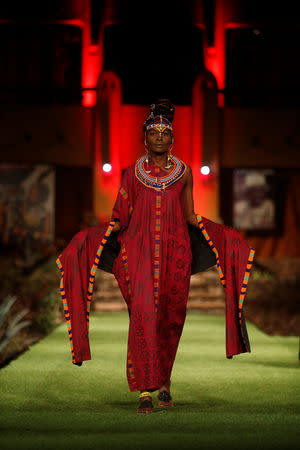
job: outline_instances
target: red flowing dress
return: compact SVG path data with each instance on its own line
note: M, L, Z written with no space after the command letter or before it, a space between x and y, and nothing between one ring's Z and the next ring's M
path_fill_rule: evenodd
M190 240L184 210L183 176L165 190L157 190L144 185L134 175L135 164L126 169L122 182L122 189L128 193L128 198L124 198L121 193L118 197L111 216L120 219L123 231L119 237L121 250L113 265L113 271L130 313L127 362L127 377L130 390L158 389L170 376L186 315L186 307L190 283L192 256ZM168 172L149 162L150 175L161 177L166 176ZM125 209L119 204L127 200L132 208L132 213L124 218L119 211Z
M82 230L77 233L56 260L61 273L60 289L71 348L73 364L81 365L83 361L91 359L89 340L89 317L96 271L101 269L114 274L128 308L129 316L129 327L126 369L128 384L131 391L150 389L157 390L170 376L186 316L186 309L191 275L217 265L219 278L225 290L226 312L226 357L231 359L233 355L251 351L243 311L243 305L255 252L237 231L231 227L217 223L197 214L198 227L186 223L182 177L164 189L158 190L145 185L136 175L136 163L125 168L110 221L103 224ZM166 176L168 172L149 162L150 176ZM116 220L120 221L121 227L119 231L112 231Z

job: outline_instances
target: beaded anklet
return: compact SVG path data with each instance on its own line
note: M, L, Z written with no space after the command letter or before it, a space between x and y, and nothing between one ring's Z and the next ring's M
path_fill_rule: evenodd
M144 397L149 397L150 395L151 400L147 399L140 401L140 404L137 410L135 411L138 413L150 413L153 411L153 407L152 400L151 392L147 391L144 391L139 395L140 399Z
M151 392L145 391L143 392L139 395L139 399L140 398L147 396L151 396L150 397L152 396Z

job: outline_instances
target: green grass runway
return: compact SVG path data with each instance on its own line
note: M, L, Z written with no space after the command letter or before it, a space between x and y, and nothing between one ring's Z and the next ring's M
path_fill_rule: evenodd
M115 313L104 312L91 314L90 332L91 360L78 367L72 364L66 324L61 324L54 332L0 371L0 449L204 449L299 449L300 435L300 377L298 358L298 337L272 337L263 333L254 325L247 321L247 326L252 352L235 356L230 360L225 357L225 317L198 312L188 312L172 373L172 392L175 408L160 411L157 406L157 391L153 396L155 408L152 414L136 414L139 393L129 391L126 375L126 359L128 328L128 311Z

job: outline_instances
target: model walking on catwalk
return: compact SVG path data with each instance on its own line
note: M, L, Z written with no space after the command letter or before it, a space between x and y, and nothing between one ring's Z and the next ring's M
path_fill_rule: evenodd
M152 393L158 390L158 407L174 407L171 392L171 374L186 316L186 310L191 275L217 265L219 277L226 291L226 358L244 352L251 352L242 308L254 255L254 251L236 230L225 225L218 224L195 213L193 198L193 179L191 167L186 163L171 153L174 137L172 124L175 108L169 100L161 99L152 105L143 127L146 153L124 170L110 221L102 226L91 227L76 234L68 246L58 258L57 263L62 273L61 282L61 291L70 338L73 364L81 365L84 360L91 359L89 345L89 314L96 268L102 269L114 274L129 311L129 328L126 367L127 378L130 391L140 391L137 413L149 413L153 411Z

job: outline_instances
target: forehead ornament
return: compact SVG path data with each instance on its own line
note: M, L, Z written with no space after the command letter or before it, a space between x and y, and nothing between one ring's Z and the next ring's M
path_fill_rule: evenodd
M172 132L173 130L171 122L169 122L165 117L164 119L162 115L158 116L153 117L153 121L149 124L147 125L146 130L153 129L157 130L160 133L164 132L167 128L168 129Z

